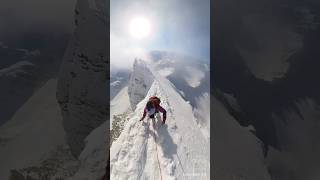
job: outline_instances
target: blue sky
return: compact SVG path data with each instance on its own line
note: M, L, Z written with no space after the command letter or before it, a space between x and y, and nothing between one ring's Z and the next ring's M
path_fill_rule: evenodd
M111 0L110 12L111 18L110 24L111 48L111 64L122 65L131 64L127 62L135 56L132 49L138 48L143 51L156 50L163 50L176 52L199 59L209 61L210 53L210 0L123 0ZM136 15L145 17L150 20L152 28L151 33L151 37L141 40L137 40L129 36L127 32L128 26L130 19Z

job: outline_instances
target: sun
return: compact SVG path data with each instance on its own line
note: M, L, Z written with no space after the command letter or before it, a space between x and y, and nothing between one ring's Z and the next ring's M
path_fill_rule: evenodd
M135 17L130 21L129 28L131 36L135 38L140 39L148 37L150 35L151 27L150 21L147 18L143 17Z

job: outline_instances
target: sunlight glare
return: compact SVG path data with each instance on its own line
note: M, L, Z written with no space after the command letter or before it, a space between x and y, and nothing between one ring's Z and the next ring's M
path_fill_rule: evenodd
M132 19L129 26L130 32L130 33L134 38L141 39L149 36L151 28L151 24L150 24L149 20L143 17L136 17Z

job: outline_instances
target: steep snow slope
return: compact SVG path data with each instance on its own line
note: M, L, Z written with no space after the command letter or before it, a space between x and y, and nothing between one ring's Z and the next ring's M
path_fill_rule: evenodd
M29 61L24 60L11 65L7 67L0 70L0 85L1 83L0 94L0 125L4 124L6 121L10 120L16 111L23 105L36 89L41 83L38 83L42 77L39 72L37 68L34 64ZM1 51L0 54L1 57Z
M210 91L210 74L209 63L201 60L175 53L163 51L150 51L150 58L152 62L152 67L161 75L167 78L176 87L183 98L187 101L189 101L194 110L194 114L197 119L198 124L203 128L205 134L209 134L209 132L205 126L210 124L209 119L209 109L210 105L209 98L207 98L207 102L205 99L208 95Z
M128 84L130 76L130 71L125 69L126 70L115 70L111 68L110 77L110 99L112 100L120 91L121 90L126 86L128 86Z
M101 180L101 178L104 174L105 172L105 168L107 160L107 150L108 146L107 137L107 128L106 123L103 123L103 124L94 130L86 137L85 142L86 142L84 150L81 153L79 157L80 162L80 166L78 170L75 174L75 175L69 178L68 180Z
M113 116L116 115L121 114L127 111L131 111L130 101L129 98L128 91L128 87L126 86L114 97L110 103L110 126L112 129L112 124Z
M40 162L50 157L54 151L56 151L59 147L66 145L65 138L65 133L62 124L62 118L59 106L55 98L55 92L57 80L50 80L25 103L16 113L10 121L0 127L0 179L8 179L9 174L11 169L20 169L35 166L40 166Z
M135 112L130 115L130 119L119 138L113 143L110 151L111 165L111 179L203 179L210 179L210 163L209 140L203 136L195 121L191 107L179 94L171 83L166 79L160 76L153 70L150 71L149 66L148 71L153 72L154 81L147 94L143 100L137 104ZM142 115L143 109L149 97L154 95L160 97L162 106L167 110L167 121L165 125L161 125L159 116L153 124L149 118L143 122L138 121Z
M32 28L28 30L25 29L15 33L10 30L9 36L2 36L0 46L0 82L1 86L0 91L0 126L11 119L16 111L40 88L50 79L55 78L60 64L69 33L55 29L54 31L52 27L43 29Z
M194 110L194 114L197 119L197 121L205 137L210 138L210 101L210 97L208 93L206 93L204 94L198 98L196 107Z
M274 116L277 120L276 122L277 135L280 141L282 151L278 151L270 148L271 150L268 154L267 159L270 167L270 171L276 179L286 180L293 179L306 179L315 180L320 178L319 168L320 164L320 144L319 140L320 134L319 130L320 126L319 120L320 114L320 106L317 102L310 98L302 98L304 99L299 99L294 102L297 109L289 108L283 112L285 119L291 120L287 122L282 121L275 113Z
M261 145L256 137L245 128L241 127L237 122L228 112L223 105L214 96L212 104L213 106L214 123L213 136L213 143L214 149L213 160L214 178L218 180L243 179L248 180L269 180L271 179L268 173L267 168L265 164L262 150Z

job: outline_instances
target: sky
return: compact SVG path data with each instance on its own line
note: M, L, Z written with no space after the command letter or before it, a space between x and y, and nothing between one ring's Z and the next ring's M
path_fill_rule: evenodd
M210 0L125 0L110 0L110 45L111 67L128 68L132 66L132 62L135 57L146 58L146 53L152 50L161 50L174 52L206 61L209 61L210 53ZM129 26L130 23L134 17L143 17L149 20L151 28L149 36L138 40L130 35Z
M46 31L57 32L72 32L74 25L74 11L76 0L0 0L0 41L10 36L14 38L27 32L42 32Z

